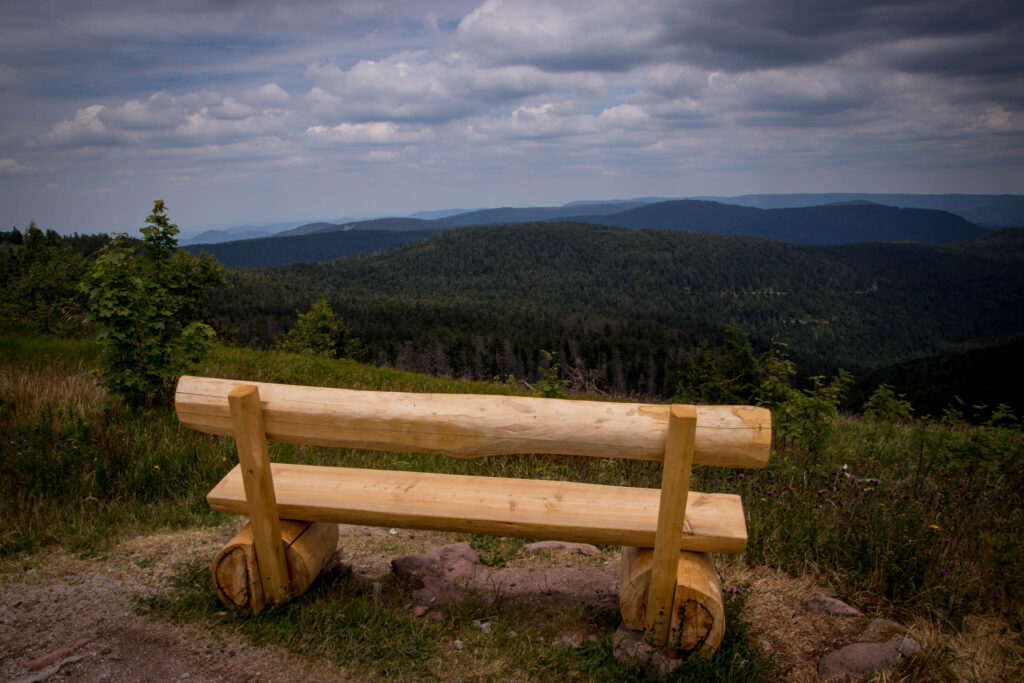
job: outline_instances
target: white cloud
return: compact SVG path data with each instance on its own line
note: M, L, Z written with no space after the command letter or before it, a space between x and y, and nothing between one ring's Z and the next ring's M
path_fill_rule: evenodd
M102 112L107 108L103 105L92 105L78 110L72 119L62 121L54 126L50 133L43 138L44 142L59 146L113 145L123 141L115 132L110 130L101 118Z
M439 58L427 52L402 52L377 60L361 60L347 71L331 63L313 64L307 70L307 76L316 83L307 96L314 113L325 120L446 122L517 104L527 99L552 93L570 91L585 95L602 92L607 85L600 76L588 73L550 74L530 66L479 67L464 54L448 53Z
M305 133L308 138L319 143L347 145L380 145L411 144L428 140L433 134L425 128L412 128L398 125L392 122L369 122L356 124L342 123L332 127L324 126L313 126L308 128Z
M625 0L615 0L598 3L587 0L566 0L554 3L541 0L514 1L488 0L460 21L457 32L457 43L475 52L485 64L528 64L552 71L599 71L620 72L649 61L657 50L661 29L659 16L662 11L657 2L636 2Z
M64 147L132 145L152 145L157 147L202 145L210 143L223 143L251 137L286 134L287 112L277 107L258 107L214 91L203 91L175 97L163 92L156 93L145 100L134 99L116 106L97 104L78 109L73 118L59 122L41 140L45 143ZM265 87L241 96L251 101L261 96L280 101L280 93Z
M246 92L242 95L241 99L255 106L272 107L282 107L288 104L291 100L289 94L276 83L268 83L260 87Z
M104 107L97 112L98 117L109 130L134 131L147 131L166 130L174 127L185 113L185 109L174 98L163 92L158 92L149 97L146 101L132 100L116 107Z
M0 175L13 175L20 174L32 171L33 169L20 163L12 158L0 158Z

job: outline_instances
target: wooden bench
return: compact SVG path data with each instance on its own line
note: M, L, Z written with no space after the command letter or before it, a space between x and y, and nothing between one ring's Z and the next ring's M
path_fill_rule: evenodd
M699 406L596 402L508 396L427 394L343 390L184 376L178 382L175 403L180 423L197 431L235 437L240 461L206 496L212 509L249 516L251 522L221 554L244 554L248 569L257 588L244 598L249 609L283 602L304 591L322 567L324 550L297 556L298 538L334 551L338 523L450 531L623 546L621 605L626 625L644 630L647 641L674 654L694 650L709 657L720 641L724 623L718 577L708 553L742 553L748 536L739 495L688 492L691 464L762 468L767 463L771 436L770 412L751 406ZM520 453L576 455L664 462L661 490L585 483L269 463L267 440L300 444L393 451L435 452L461 458Z

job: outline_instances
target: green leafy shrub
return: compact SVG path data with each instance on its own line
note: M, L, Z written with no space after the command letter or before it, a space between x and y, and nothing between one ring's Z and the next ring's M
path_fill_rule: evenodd
M213 329L201 321L205 307L205 289L224 283L221 267L208 256L194 257L176 248L177 226L169 222L163 200L157 200L142 232L144 238L140 248L125 235L119 235L101 251L83 279L81 289L87 295L89 319L101 327L98 336L103 344L102 384L114 395L133 406L161 403L169 399L174 380L184 368L200 359L214 337Z
M903 394L896 394L892 386L887 384L880 384L867 400L862 407L862 413L866 416L881 421L892 422L911 421L913 414L913 408Z
M536 392L538 396L549 398L567 398L569 395L567 388L567 382L559 378L560 372L560 365L554 361L554 354L543 349L541 352L547 367L542 366L538 369L541 375L541 379L536 383Z

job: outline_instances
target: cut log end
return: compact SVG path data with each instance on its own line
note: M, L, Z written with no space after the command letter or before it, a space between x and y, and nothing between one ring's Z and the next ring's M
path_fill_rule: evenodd
M211 569L215 589L219 599L227 608L239 610L247 609L257 614L267 603L258 569L251 525L247 523L216 556ZM317 577L334 553L338 540L338 529L336 524L303 521L281 520L281 532L289 581L290 597L294 598L303 594Z
M666 649L670 658L694 657L700 660L708 660L719 647L724 634L725 622L721 583L710 554L682 551L680 555L675 591L672 606L668 640ZM646 609L654 550L648 548L622 547L620 607L625 625L632 630L644 630L646 623Z

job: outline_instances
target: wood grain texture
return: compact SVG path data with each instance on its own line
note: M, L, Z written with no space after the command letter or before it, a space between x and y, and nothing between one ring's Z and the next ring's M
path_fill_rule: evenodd
M247 609L256 614L266 604L253 544L252 523L245 525L221 550L215 558L211 569L215 590L220 601L229 609ZM335 551L338 540L338 528L336 524L289 520L280 520L291 597L298 597L306 591L322 570Z
M665 647L670 657L695 657L701 660L709 659L721 644L725 627L724 606L720 578L709 553L684 551L680 553L673 601L671 626ZM653 559L653 550L649 548L623 547L620 568L621 583L620 594L620 608L625 625L632 630L643 630L646 624L646 609Z
M648 599L645 639L651 645L661 647L667 642L672 614L672 603L676 585L677 567L679 560L692 463L696 423L696 409L691 405L671 405L663 466L663 475L660 496L659 513Z
M279 514L284 518L366 525L437 530L619 545L654 547L660 498L659 489L608 486L585 483L298 465L271 463ZM683 549L729 553L743 552L747 538L741 498L737 495L690 492L686 517L692 533L683 532L681 544ZM206 497L212 509L235 514L247 514L240 471L236 466Z
M275 605L289 600L288 576L277 506L258 389L252 386L240 385L233 388L228 395L229 409L239 457L239 466L246 502L244 513L249 516L252 527L253 540L265 602Z
M231 436L232 426L226 395L237 385L248 384L258 387L268 439L293 443L399 451L439 452L459 458L522 453L561 454L659 461L663 459L670 406L666 405L581 401L505 396L358 391L183 376L178 382L175 403L180 423L196 431ZM694 463L734 467L762 467L767 463L771 438L771 415L767 409L749 406L698 406Z

